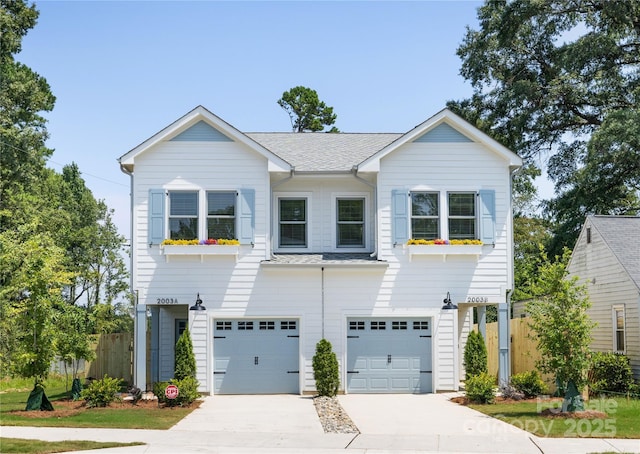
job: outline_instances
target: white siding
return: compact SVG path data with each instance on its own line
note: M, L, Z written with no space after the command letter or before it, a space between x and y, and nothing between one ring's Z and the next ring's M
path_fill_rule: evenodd
M594 351L611 352L614 348L612 309L614 305L624 304L626 323L625 329L626 335L626 355L630 358L635 378L640 380L640 316L638 310L640 303L640 293L638 289L596 229L591 228L591 244L586 243L586 228L591 226L587 223L580 236L574 249L569 267L570 275L580 277L580 282L587 285L587 289L592 305L588 312L591 319L597 323L592 333L591 347Z
M300 320L300 379L302 392L315 391L312 362L316 344L323 336L331 342L341 365L342 387L346 381L346 372L342 366L346 358L346 325L348 317L430 317L433 324L434 391L457 390L460 374L460 352L470 326L469 312L464 307L461 312L440 310L449 291L454 304L464 303L468 297L486 297L489 304L503 303L511 281L511 228L509 208L509 173L506 162L474 143L443 144L423 143L407 145L383 159L376 190L351 175L317 176L296 176L273 189L275 194L310 193L309 234L309 252L345 252L335 247L335 197L351 194L366 197L366 248L360 252L378 251L378 258L386 262L389 267L264 267L259 262L270 258L272 238L277 232L276 195L272 194L266 159L235 143L191 142L164 142L136 158L133 198L133 218L134 290L139 290L140 303L156 304L159 298L172 298L185 307L192 305L199 293L207 312L189 311L189 324L194 344L201 392L213 392L212 357L214 339L212 328L216 319L247 317L294 318ZM174 256L168 262L157 245L148 246L147 237L148 201L149 189L232 190L251 187L256 191L255 220L255 245L241 246L237 262L234 256ZM449 256L444 262L442 256L415 256L411 258L403 246L392 247L390 226L390 191L398 188L446 191L475 191L491 188L496 191L496 245L483 245L481 256ZM161 370L163 375L173 368L173 325L177 313L161 310Z
M449 291L454 303L463 302L470 296L487 296L490 303L498 304L505 301L507 288L512 286L512 248L510 200L510 176L506 163L477 144L413 144L406 146L385 158L382 163L378 181L379 257L390 262L399 262L401 270L398 278L403 280L401 288L411 289L417 293L424 290L418 287L427 280L440 286L440 293ZM483 188L496 190L496 245L484 245L478 261L468 256L449 256L444 264L441 256L414 256L410 265L410 258L404 245L393 245L390 216L392 190L401 188L408 190L427 190L440 192L441 198L449 191L478 191ZM441 218L446 218L447 214L441 205Z
M373 191L371 187L349 175L324 178L310 177L297 177L277 187L273 198L274 216L272 228L274 239L273 249L278 251L277 202L277 196L289 197L307 196L309 200L308 239L308 252L372 252L374 248L374 223L375 217L374 208ZM365 197L365 248L337 248L336 243L336 198L346 196ZM278 252L287 253L290 249L286 248Z

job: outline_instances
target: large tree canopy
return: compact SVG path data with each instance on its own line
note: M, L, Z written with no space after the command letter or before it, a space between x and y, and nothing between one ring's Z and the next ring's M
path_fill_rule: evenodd
M128 313L132 299L127 291L127 272L122 251L125 240L117 231L112 221L112 211L87 188L75 163L65 166L60 174L46 167L46 160L53 152L44 145L48 137L45 114L53 109L55 99L45 79L14 59L21 49L21 41L29 29L35 26L38 12L24 0L0 0L0 374L14 373L35 378L36 382L46 376L51 358L57 354L65 356L83 354L80 348L69 352L68 346L56 323L72 313L76 316L80 307L87 329L93 332L112 332L116 329L131 330L132 320Z
M315 132L322 131L325 126L329 126L334 124L337 117L333 112L333 108L328 106L320 100L316 91L306 87L301 86L297 86L284 93L278 103L289 115L291 120L292 128L294 132L303 132L308 131ZM339 132L335 125L329 132Z
M640 1L574 0L533 1L529 0L488 0L478 11L480 30L469 29L457 53L462 59L461 74L472 83L474 94L470 99L448 103L450 107L532 163L548 160L550 176L555 180L557 199L546 207L558 222L556 251L563 245L572 247L585 215L591 213L633 213L639 209L638 196L640 173L638 139L640 87Z

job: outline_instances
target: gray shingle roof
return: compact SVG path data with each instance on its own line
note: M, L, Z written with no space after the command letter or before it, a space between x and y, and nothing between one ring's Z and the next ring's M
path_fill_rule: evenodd
M292 164L298 172L314 172L349 171L356 165L360 163L403 135L395 133L247 133L246 135L281 158Z
M618 259L636 285L640 288L640 217L622 216L590 216L591 225L598 231L610 249Z
M300 253L298 254L276 254L272 255L271 260L262 261L262 265L273 266L325 266L329 265L340 266L377 266L388 267L387 261L380 261L366 253Z

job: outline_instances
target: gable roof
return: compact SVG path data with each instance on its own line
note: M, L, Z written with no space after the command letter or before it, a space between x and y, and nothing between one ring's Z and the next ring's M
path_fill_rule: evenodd
M356 168L361 171L378 171L380 159L407 143L413 141L434 142L460 141L481 143L507 160L510 167L515 168L522 166L522 159L512 152L449 110L444 109L435 115L406 133L290 133L265 132L243 133L221 119L202 106L198 106L194 109L119 158L121 168L128 173L132 172L135 158L148 150L161 141L173 140L194 141L200 140L221 141L229 140L242 143L268 159L270 171L321 172L349 172Z
M400 147L405 144L419 139L427 133L437 128L441 125L445 123L463 136L474 142L480 143L507 160L510 167L514 169L522 166L523 162L521 158L513 152L502 145L448 109L445 108L394 141L381 150L358 165L358 169L363 171L372 170L378 170L380 159L396 150Z
M608 247L616 257L635 284L640 288L640 217L626 216L604 216L594 215L588 217L591 226L596 229L601 236Z
M202 106L197 107L137 146L119 158L119 160L122 169L127 172L132 172L134 164L135 158L148 150L155 145L162 141L174 139L189 129L195 126L200 129L204 129L202 122L216 130L224 137L243 144L259 154L267 158L269 164L280 170L284 170L289 171L291 167L289 163L265 148Z

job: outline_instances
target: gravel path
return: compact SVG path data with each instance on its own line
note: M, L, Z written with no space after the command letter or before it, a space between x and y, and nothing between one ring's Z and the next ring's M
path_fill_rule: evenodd
M316 396L318 397L314 397L314 404L325 433L340 433L344 434L353 433L359 433L358 429L344 410L339 403L336 397Z

